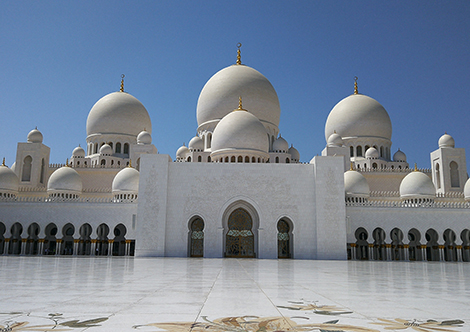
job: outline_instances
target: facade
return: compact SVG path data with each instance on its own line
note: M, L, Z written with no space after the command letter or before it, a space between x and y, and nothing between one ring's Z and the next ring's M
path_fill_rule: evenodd
M120 91L106 95L94 105L88 114L86 148L76 147L65 165L49 164L50 149L43 142L43 134L35 128L28 134L26 143L18 143L16 160L12 166L0 165L0 255L40 255L217 257L324 259L421 260L470 261L470 182L467 175L465 149L455 147L454 139L446 133L439 140L437 150L430 153L431 169L410 169L405 153L399 150L392 153L392 125L388 113L379 102L358 92L357 82L353 93L334 106L325 125L326 148L308 163L300 162L300 154L279 132L280 106L276 91L267 78L254 69L242 64L239 50L236 64L220 70L203 87L197 105L197 135L176 151L176 159L160 154L152 142L150 117L142 103L124 91L123 80Z

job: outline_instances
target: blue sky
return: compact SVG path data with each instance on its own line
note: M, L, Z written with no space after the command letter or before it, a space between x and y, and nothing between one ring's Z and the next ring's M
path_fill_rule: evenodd
M470 1L118 1L0 1L0 157L6 157L7 166L14 162L17 142L25 142L28 132L37 126L44 136L44 143L51 148L51 163L64 163L78 144L85 146L87 115L94 103L103 96L119 89L121 74L126 74L125 90L141 100L152 118L153 142L160 152L174 156L178 147L196 134L196 107L198 95L208 79L219 70L234 63L236 59L236 43L242 42L242 62L258 70L270 80L278 94L281 106L280 134L300 151L302 161L308 161L325 147L324 126L327 116L336 103L353 92L354 77L358 76L359 92L373 97L383 105L391 117L393 127L392 154L399 148L407 154L409 164L430 167L429 153L437 148L437 141L444 132L451 134L459 147L470 149L469 113L470 81Z

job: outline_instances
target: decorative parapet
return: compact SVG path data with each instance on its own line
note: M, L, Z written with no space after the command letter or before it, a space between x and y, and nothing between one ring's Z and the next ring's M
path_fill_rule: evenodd
M397 208L420 208L443 209L470 209L470 202L434 202L412 203L407 202L387 201L369 201L361 203L357 202L346 202L346 207L374 207Z
M101 169L121 169L127 167L127 165L126 164L122 165L116 165L118 164L112 165L87 165L81 164L77 166L73 164L69 164L70 167L80 169L84 168L85 169L90 169L88 168L96 169L94 168ZM66 164L49 164L49 168L53 168L57 169L66 166Z
M438 193L436 194L436 198L464 198L464 193L462 192L448 192L446 193Z
M48 189L44 186L45 187L34 187L24 186L20 186L18 189L19 192L46 192L47 190Z
M75 203L79 204L100 203L122 204L137 203L137 199L116 200L112 198L92 197L66 198L56 197L52 198L48 197L22 197L6 198L0 197L0 203L5 202L12 203Z
M85 193L111 193L112 191L112 189L108 187L101 187L97 188L84 188L82 191Z
M361 173L382 173L386 172L399 173L410 173L415 170L411 168L393 168L390 167L386 168L365 168L367 169L361 168L355 168L353 169ZM432 171L432 170L428 168L424 168L420 169L416 169L419 171L423 173L429 173L429 175Z
M371 191L370 193L370 197L400 197L400 195L399 191Z

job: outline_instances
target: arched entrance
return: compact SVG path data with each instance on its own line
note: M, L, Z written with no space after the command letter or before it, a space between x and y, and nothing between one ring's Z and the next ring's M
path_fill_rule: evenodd
M277 224L278 236L278 258L292 258L291 249L291 232L292 230L287 220L283 219L279 220Z
M197 217L191 222L190 227L190 257L203 257L204 251L204 222L201 218Z
M228 219L228 231L226 235L225 252L225 257L251 258L255 258L255 248L253 230L252 232L253 222L251 215L243 208L236 208L230 215Z

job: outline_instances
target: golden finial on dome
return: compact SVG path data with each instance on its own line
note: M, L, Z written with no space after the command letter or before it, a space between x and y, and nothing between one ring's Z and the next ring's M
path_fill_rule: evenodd
M124 92L124 79L125 75L123 73L121 76L121 79L120 92Z
M2 166L6 166L5 163L5 157L3 157L3 161Z
M237 51L237 59L236 64L240 65L242 64L241 61L241 53L240 49L242 45L243 44L239 43L237 45L238 50Z
M68 157L66 160L66 167L70 167Z
M351 172L353 169L354 171L353 162L350 162L350 168Z
M357 82L358 78L356 75L354 78L355 81L354 86L354 94L358 94L358 87Z
M417 164L416 162L414 165L414 171L418 171Z
M241 110L245 111L247 110L243 109L242 102L242 98L243 97L239 96L239 104L237 109L234 109L234 111L238 111Z
M131 158L130 160L129 158L129 163L128 167L132 168Z

